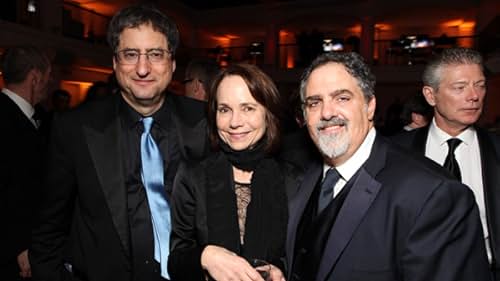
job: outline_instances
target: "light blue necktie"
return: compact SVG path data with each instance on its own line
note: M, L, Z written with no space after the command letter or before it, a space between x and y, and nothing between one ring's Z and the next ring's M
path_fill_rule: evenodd
M154 238L154 259L160 263L161 271L161 276L170 280L167 269L169 252L169 247L171 227L170 208L166 198L166 193L163 182L164 176L163 160L160 152L150 132L153 122L153 117L143 118L144 131L141 137L142 178L146 192L152 219L153 232Z

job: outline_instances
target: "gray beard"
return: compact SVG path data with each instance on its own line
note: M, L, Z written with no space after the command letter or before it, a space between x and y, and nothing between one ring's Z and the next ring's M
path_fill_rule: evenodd
M347 132L348 128L348 121L338 118L333 118L332 120L320 122L316 131L318 138L318 145L321 152L326 156L331 159L339 157L346 153L351 142L350 138ZM331 134L322 133L320 129L321 128L329 124L342 124L345 126L345 130L343 132Z

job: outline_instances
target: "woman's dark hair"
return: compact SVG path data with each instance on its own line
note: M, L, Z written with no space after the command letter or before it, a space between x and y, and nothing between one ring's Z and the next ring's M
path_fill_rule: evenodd
M217 130L216 122L217 106L218 102L217 97L217 91L220 84L223 79L229 76L239 76L244 80L253 98L265 108L266 113L265 120L267 129L263 138L264 144L264 150L269 153L276 151L280 142L280 121L283 113L281 98L276 86L270 77L257 67L253 65L241 63L231 65L221 71L215 78L211 86L208 97L208 125L210 141L214 149L218 149L220 140Z

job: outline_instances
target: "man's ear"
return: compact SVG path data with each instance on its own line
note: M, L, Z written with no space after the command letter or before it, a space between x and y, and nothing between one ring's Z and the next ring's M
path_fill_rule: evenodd
M193 81L194 86L194 90L195 92L199 92L200 90L203 86L200 80L195 78Z
M435 101L435 92L433 88L429 86L425 86L422 88L422 92L428 104L432 106L435 106L436 102Z
M35 69L31 69L28 73L26 78L29 82L31 86L31 87L35 87L39 84L42 79L42 74L39 70Z
M374 120L374 116L376 108L376 97L374 96L373 95L369 101L368 100L367 107L367 111L369 120L372 121Z

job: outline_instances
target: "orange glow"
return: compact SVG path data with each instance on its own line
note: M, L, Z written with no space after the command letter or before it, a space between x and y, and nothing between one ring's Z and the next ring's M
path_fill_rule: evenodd
M294 68L295 64L294 61L293 52L292 54L291 52L287 54L287 63L286 65L287 69L291 69Z
M387 31L392 29L391 25L390 24L378 23L376 24L375 25L375 29L379 30L380 31Z
M60 88L65 90L69 92L71 96L70 103L70 107L72 107L76 106L82 102L85 98L87 92L92 83L77 81L65 80L61 80L60 84Z
M103 15L112 16L116 11L116 5L111 4L103 3L103 1L98 1L78 0L73 0L73 2L75 2L80 6L86 9L91 10Z
M284 30L280 30L279 32L279 36L281 37L285 37L289 35L290 33L288 31Z
M225 37L231 40L235 39L239 39L240 37L236 35L228 34L226 34Z
M85 67L81 66L80 69L95 72L107 74L111 74L113 71L113 70L108 68L94 67Z
M468 22L463 22L463 23L459 25L459 29L473 29L475 26L475 22L473 21L466 21Z
M354 26L349 28L348 29L349 32L355 34L360 34L362 30L362 28L361 24L358 24Z
M462 19L458 19L454 20L451 20L443 23L442 26L447 27L457 27L461 29L471 29L475 27L475 21L465 21Z
M210 38L216 41L216 44L221 46L222 47L230 47L231 45L231 40L240 38L238 36L229 34L225 34L227 35L220 36L214 35L210 36Z
M457 19L453 20L447 21L442 24L445 27L457 27L459 26L464 22L463 19Z
M295 37L293 33L285 30L280 30L279 33L279 43L282 44L291 44L295 43Z

